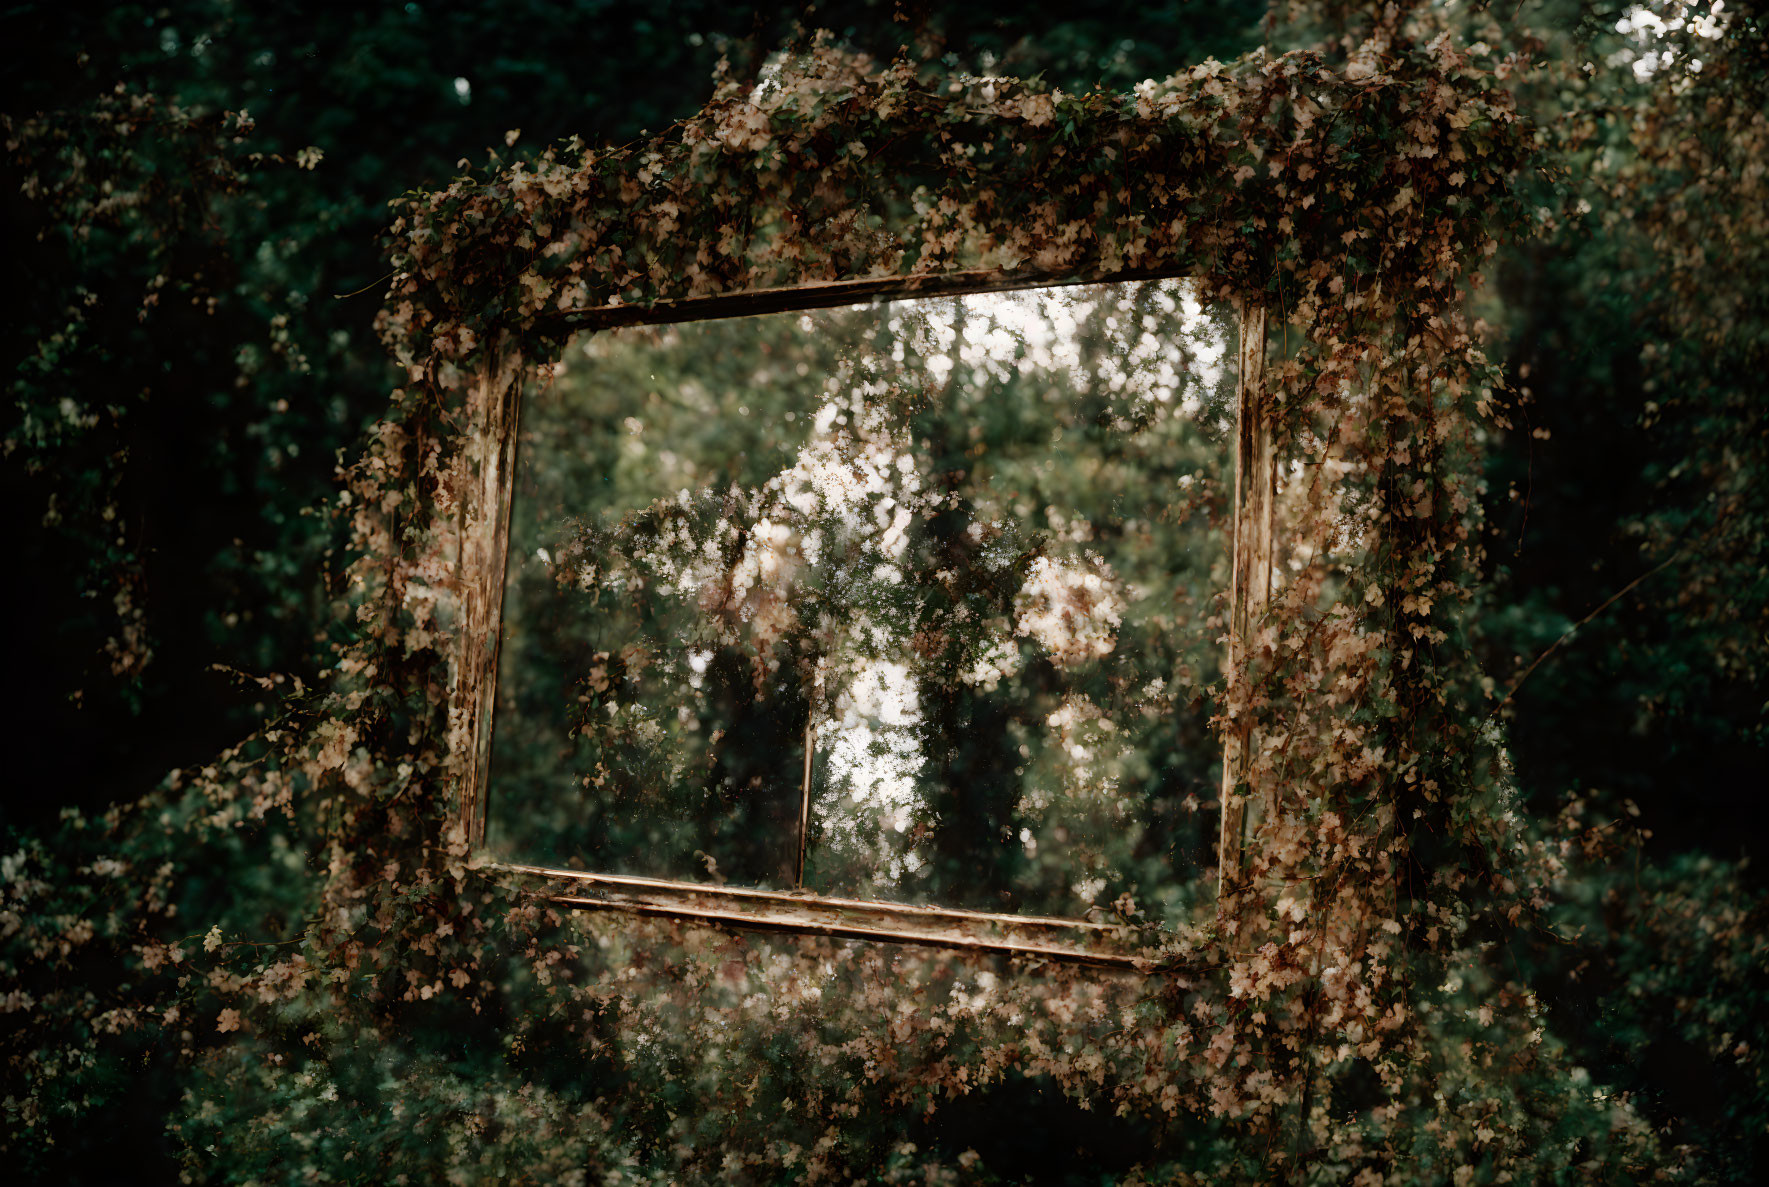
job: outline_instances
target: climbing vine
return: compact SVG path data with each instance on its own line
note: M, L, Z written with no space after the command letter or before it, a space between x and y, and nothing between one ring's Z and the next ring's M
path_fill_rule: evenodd
M1505 87L1518 66L1438 37L1421 45L1389 21L1338 68L1311 52L1208 62L1128 94L1062 94L1033 84L873 63L816 43L752 89L727 83L703 111L653 139L613 149L573 143L402 201L391 229L393 277L378 329L406 376L331 506L352 554L322 686L296 686L271 726L138 804L74 827L87 849L28 847L5 859L13 1015L7 1113L27 1153L80 1115L56 1079L117 1036L195 1070L177 1126L193 1178L286 1175L281 1134L302 1132L313 1166L443 1167L457 1179L631 1177L964 1181L991 1173L974 1150L945 1160L891 1126L1027 1076L1045 1077L1082 1108L1133 1120L1150 1139L1125 1181L1261 1180L1278 1173L1370 1181L1539 1179L1603 1153L1616 1175L1644 1175L1664 1157L1625 1104L1592 1096L1545 1041L1533 995L1487 954L1495 937L1532 920L1584 833L1528 832L1510 801L1491 688L1471 662L1466 617L1481 559L1476 457L1505 387L1463 305L1497 243L1533 229L1516 184L1538 147ZM1150 972L1132 977L811 939L764 940L624 918L565 915L476 866L454 810L471 737L453 694L471 647L462 549L490 508L479 495L493 401L551 365L585 312L847 280L942 276L978 268L1055 282L1185 273L1216 299L1270 311L1264 402L1278 427L1280 579L1240 667L1220 685L1219 720L1252 723L1246 795L1267 797L1236 897L1182 931L1150 936ZM304 924L285 946L249 943L236 919L190 918L206 861L298 885ZM98 996L62 974L107 944L129 979ZM460 1032L499 1052L491 1071L469 1076L453 1062ZM358 1116L369 1104L396 1123L368 1132ZM571 1073L541 1058L581 1050Z

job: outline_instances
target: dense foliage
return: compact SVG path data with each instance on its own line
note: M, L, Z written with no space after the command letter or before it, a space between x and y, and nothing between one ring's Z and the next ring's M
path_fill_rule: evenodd
M1186 44L1123 40L1107 22L1031 24L1037 13L814 13L843 32L764 58L792 30L723 9L570 8L563 32L620 29L594 90L551 12L251 14L197 4L173 10L14 11L8 52L73 58L56 72L7 63L7 226L23 261L7 326L6 519L12 553L42 578L7 591L26 635L11 720L23 797L8 797L0 929L7 1159L34 1180L106 1177L106 1145L139 1151L145 1174L203 1179L1023 1180L1732 1181L1760 1174L1769 1097L1762 1060L1763 901L1738 813L1760 785L1765 734L1762 371L1765 51L1755 11L1522 9L1527 26L1453 8L1283 10L1258 51L1231 15L1153 18ZM572 309L814 279L1000 265L1103 278L1149 263L1184 267L1215 298L1273 308L1271 384L1286 463L1284 584L1247 667L1209 689L1217 712L1258 723L1252 790L1278 787L1240 907L1217 912L1209 893L1162 938L1166 971L1137 978L556 914L470 866L452 811L462 738L447 712L459 601L449 582L477 466L486 367L511 382L551 373ZM403 188L388 278L366 241L380 202ZM674 91L677 62L710 74L725 52L712 101ZM378 330L400 370L379 364L365 306L391 280ZM490 167L451 179L453 153L490 143ZM684 115L659 136L594 148Z
M600 871L667 877L711 870L745 884L793 885L804 743L812 737L806 886L823 893L1074 916L1127 895L1178 920L1214 845L1201 804L1217 794L1207 683L1219 666L1214 604L1227 570L1226 524L1210 522L1234 422L1219 321L1208 320L1180 282L1145 282L732 319L586 335L544 387L524 394L491 775L493 852L557 867L575 858Z

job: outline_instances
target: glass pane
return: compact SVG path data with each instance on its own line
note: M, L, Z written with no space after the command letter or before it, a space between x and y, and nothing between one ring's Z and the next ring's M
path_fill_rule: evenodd
M586 335L546 389L528 394L521 428L491 773L491 843L509 857L607 871L777 887L794 885L807 739L813 755L804 886L815 893L1077 916L1128 891L1143 906L1174 910L1212 842L1198 804L1214 798L1217 763L1202 687L1217 677L1215 598L1227 582L1227 544L1220 526L1232 405L1222 369L1226 328L1177 281L957 297Z

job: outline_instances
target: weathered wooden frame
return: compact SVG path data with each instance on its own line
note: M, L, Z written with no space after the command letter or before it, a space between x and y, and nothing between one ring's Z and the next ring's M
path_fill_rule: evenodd
M501 864L497 867L560 907L630 913L732 928L914 944L1129 970L1150 967L1147 930L1069 918L1022 916L635 877L538 866ZM459 824L471 852L483 859L491 734L524 367L521 354L499 342L473 380L484 423L474 426L468 461L476 477L465 492L459 511L460 652L451 694L451 719L469 744L460 758ZM824 308L869 301L1182 277L1181 269L1049 274L1020 269L975 271L803 285L675 302L565 310L554 320L560 333ZM1263 388L1266 318L1263 307L1247 305L1240 310L1229 649L1224 670L1236 672L1271 584L1276 470ZM1225 899L1239 887L1247 830L1257 823L1263 802L1240 791L1251 746L1247 724L1230 722L1224 730L1219 893Z

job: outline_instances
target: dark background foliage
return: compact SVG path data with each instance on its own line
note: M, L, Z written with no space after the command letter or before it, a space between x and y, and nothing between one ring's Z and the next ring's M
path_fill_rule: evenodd
M824 27L853 48L1046 81L1065 90L1124 89L1199 60L1335 37L1357 27L1356 13L1316 4L1270 22L1238 3L837 3L793 9L720 3L236 4L187 0L165 6L16 4L0 15L0 109L10 120L0 178L9 264L0 345L8 386L0 414L0 553L10 561L0 611L11 632L2 828L13 840L136 797L174 769L201 765L269 712L267 690L221 669L310 680L323 665L341 547L323 505L395 378L371 330L387 268L381 244L390 199L560 138L622 143L696 110L711 93L716 65L754 79L773 48ZM1614 30L1632 5L1554 3L1470 16L1470 34L1525 47L1551 65L1525 92L1564 157L1538 199L1559 215L1548 236L1502 256L1483 306L1516 386L1514 428L1487 441L1490 592L1483 614L1485 661L1500 696L1527 673L1501 712L1518 786L1530 810L1551 816L1571 794L1628 822L1643 849L1563 908L1588 943L1517 952L1547 994L1557 1031L1597 1079L1633 1092L1676 1139L1705 1145L1719 1177L1761 1174L1766 1103L1759 1076L1713 1056L1715 1035L1755 1045L1769 985L1760 962L1735 969L1702 945L1703 920L1718 901L1761 923L1769 630L1765 538L1765 246L1706 170L1741 172L1714 104L1762 118L1769 62L1755 5L1738 8L1692 97L1672 97L1674 69L1643 80L1610 57L1630 43ZM1015 1083L1001 1110L1096 1153L1143 1140L1046 1104L1037 1086ZM160 1151L171 1082L144 1081L119 1125L133 1147ZM1631 112L1669 103L1663 149L1629 138ZM102 1176L102 1152L67 1150L66 1174ZM133 130L98 114L153 95ZM139 205L93 208L118 191L140 193ZM990 1125L947 1113L932 1126Z
M8 820L40 820L70 803L96 809L235 739L266 705L212 666L308 674L320 655L311 636L325 598L326 539L303 511L332 492L337 457L383 409L392 374L371 332L387 268L380 244L391 200L508 153L504 133L521 128L523 148L571 137L619 144L695 111L710 96L718 60L753 78L770 50L811 27L829 27L878 56L959 54L976 69L1047 80L1066 89L1121 88L1208 56L1233 57L1258 43L1256 16L1240 5L1064 5L978 4L942 11L860 3L796 11L706 2L378 6L358 11L334 5L16 6L3 16L5 113L80 113L116 85L212 112L247 110L256 123L248 151L292 158L310 144L325 153L318 169L264 163L224 194L185 168L172 137L145 136L162 207L175 198L187 212L170 228L150 209L133 240L65 241L52 210L22 197L17 156L0 182L17 263L2 340L10 375L61 327L78 288L100 296L78 358L66 372L24 377L9 418L27 402L55 409L72 374L91 402L118 409L91 430L6 466L4 542L27 579L5 588L8 620L34 623L16 660L36 677L17 699L15 772L23 785L53 781L60 790L0 805ZM124 553L155 659L114 676L104 643L118 632L112 599ZM200 301L163 299L150 323L136 320L142 292L162 272ZM44 523L55 494L61 522ZM101 518L115 489L116 519Z

